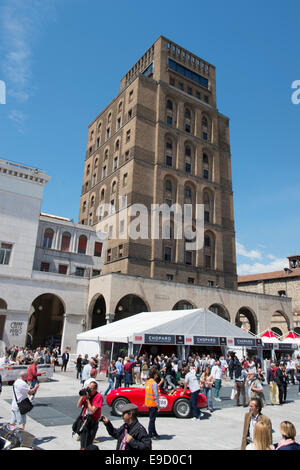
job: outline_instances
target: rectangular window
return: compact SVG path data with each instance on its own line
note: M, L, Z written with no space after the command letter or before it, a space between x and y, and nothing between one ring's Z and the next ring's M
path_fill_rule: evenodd
M181 82L179 82L178 87L181 91L184 91L184 84Z
M107 168L105 165L102 170L102 178L105 178L107 174Z
M132 118L132 110L131 108L128 112L128 120Z
M130 128L126 133L126 142L127 144L130 140L130 132L131 134Z
M185 130L187 133L191 133L191 128L190 124L187 124L186 122L185 126Z
M191 163L187 162L185 164L185 169L186 173L191 173Z
M46 262L42 262L41 265L40 271L47 272L49 272L50 264Z
M188 283L190 284L194 284L194 278L188 277Z
M187 88L187 93L190 95L192 95L192 88L190 87Z
M115 171L118 167L118 157L115 157L114 160L114 169Z
M102 273L101 272L100 270L92 270L92 275L93 277L98 276Z
M192 264L192 252L190 251L186 251L185 254L185 264L190 265Z
M12 244L2 242L0 246L0 265L9 265L12 249Z
M209 99L207 95L204 96L204 101L205 103L209 103Z
M102 253L102 248L103 244L100 242L95 242L94 251L94 256L99 257L101 257Z
M119 254L119 258L123 256L123 244L121 246L120 244L118 248Z
M173 124L173 118L171 116L167 116L166 121L167 124L172 126Z
M202 87L208 88L208 79L190 70L171 59L170 58L168 62L169 64L169 68L179 74L190 80L191 80L199 85L204 86Z
M59 265L59 271L58 269L59 274L63 274L65 275L67 274L68 266L66 265Z
M133 98L133 91L132 89L129 93L129 102L131 102Z
M127 184L128 179L128 175L126 172L123 176L123 186L126 186Z
M106 131L106 139L107 141L110 137L110 128L107 128Z
M129 152L130 151L126 151L125 154L125 161L129 160L129 155L130 157Z
M117 120L117 127L116 125L117 130L120 129L121 125L121 118L120 116Z
M80 277L84 277L84 275L85 269L81 267L76 267L75 275Z
M205 257L205 267L207 268L211 268L211 256L207 255Z
M196 90L196 94L195 95L197 99L201 100L201 93L197 91Z
M169 82L170 85L175 86L175 79L172 77L170 77Z
M214 285L214 281L208 280L208 286L213 287Z
M107 262L110 262L111 260L111 249L108 249L107 252Z
M202 139L207 141L208 139L208 134L205 132L203 132L202 135Z
M167 155L166 158L166 166L171 167L173 166L172 159L173 161L172 156Z
M210 222L210 216L209 218L210 213L207 211L205 211L204 214L204 221L208 223Z
M172 248L170 247L165 247L164 250L164 260L170 262L171 262L172 256Z
M209 171L206 169L204 169L203 172L203 178L208 179L209 179Z
M166 274L166 280L168 281L172 281L173 279L173 275L171 274Z

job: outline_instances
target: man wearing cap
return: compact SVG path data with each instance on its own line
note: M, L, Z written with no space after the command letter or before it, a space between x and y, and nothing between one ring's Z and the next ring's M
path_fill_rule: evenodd
M103 416L102 417L103 422L109 434L117 440L117 445L116 450L135 451L151 450L152 446L151 440L146 430L139 422L137 418L137 413L138 407L133 404L127 404L122 409L122 416L124 423L120 428L116 429L112 424L107 417Z
M24 430L26 422L26 414L21 415L18 404L19 403L29 397L27 395L34 395L39 387L38 382L31 390L27 382L27 371L23 370L20 374L18 379L14 382L13 387L13 396L11 410L12 414L10 424L13 425L17 424L20 429Z

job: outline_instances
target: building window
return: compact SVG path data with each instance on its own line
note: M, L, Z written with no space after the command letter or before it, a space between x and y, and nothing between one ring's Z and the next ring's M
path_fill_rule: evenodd
M179 82L178 87L181 91L184 91L184 84L181 82Z
M86 171L86 175L87 177L90 173L90 164L88 164L87 167Z
M59 274L63 274L65 275L67 274L68 266L66 265L59 265Z
M129 102L131 102L133 98L133 91L132 89L129 93Z
M115 194L116 192L117 187L117 183L115 180L112 184L112 189L111 190L112 194Z
M211 256L207 255L205 257L205 267L207 268L211 268Z
M108 249L107 252L107 262L110 262L111 260L112 255L111 250L112 249Z
M194 284L195 279L191 277L188 277L188 284Z
M64 232L62 236L61 247L61 251L68 252L69 252L71 239L71 234L67 232Z
M40 271L47 272L49 272L50 264L46 262L42 262L41 265Z
M102 178L104 179L107 175L107 168L105 165L102 170Z
M128 179L128 173L125 173L123 176L123 187L127 185Z
M78 253L81 254L86 254L87 246L87 237L85 235L81 235L79 238L78 247Z
M80 277L84 277L85 269L81 267L76 267L75 274L75 275Z
M166 122L168 125L172 126L173 124L173 120L172 116L167 115Z
M94 251L94 256L99 257L101 257L102 253L102 248L103 244L100 242L95 242Z
M185 251L185 264L190 265L192 265L192 251Z
M210 241L210 237L206 236L205 235L204 242L205 247L210 247L211 245Z
M214 285L214 281L208 280L208 286L213 287Z
M130 140L130 136L131 130L129 129L126 133L126 142L127 144Z
M173 275L171 274L166 274L166 280L168 281L172 281L173 279Z
M116 130L117 128L117 130L120 129L121 125L121 118L120 116L117 120Z
M118 167L118 158L117 155L114 159L114 168L113 168L115 171Z
M172 258L172 248L167 246L165 247L164 248L164 260L168 262L171 262Z
M123 244L121 246L120 244L118 248L119 252L119 258L123 257Z
M131 108L128 112L128 120L132 118L132 110Z
M110 128L107 128L106 131L106 139L107 141L110 137Z
M166 103L166 107L167 109L172 111L173 109L173 103L169 98Z
M92 273L92 275L93 277L98 276L101 274L101 270L94 270L93 268Z
M190 95L194 94L192 92L192 88L190 87L187 88L187 93Z
M210 213L208 211L204 211L204 222L209 223L210 221Z
M0 246L0 265L9 265L12 249L12 244L2 242Z
M173 160L172 156L168 155L166 155L166 166L171 167L173 166Z
M44 234L43 244L43 248L52 248L53 239L54 235L54 231L51 229L46 229L45 233Z
M125 154L125 161L128 161L130 156L130 152L128 151L126 151Z

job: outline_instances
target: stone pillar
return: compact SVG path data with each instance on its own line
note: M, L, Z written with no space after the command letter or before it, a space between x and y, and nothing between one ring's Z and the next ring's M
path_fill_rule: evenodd
M3 338L2 338L6 346L9 347L14 344L15 345L23 347L26 343L27 330L28 326L28 312L26 311L6 310L6 319L4 327Z
M77 334L82 333L85 329L86 322L86 318L85 314L80 313L76 314L69 314L65 313L64 316L64 322L62 338L61 345L61 351L65 351L65 348L70 347L70 352L75 355L76 351L77 342L76 340Z

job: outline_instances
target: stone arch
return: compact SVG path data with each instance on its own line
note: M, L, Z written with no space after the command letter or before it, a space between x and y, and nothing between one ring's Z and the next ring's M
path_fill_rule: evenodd
M196 308L194 304L189 301L185 299L179 301L173 306L172 310L179 310L194 309Z
M95 294L90 303L88 311L88 322L90 326L91 324L91 329L103 326L107 323L106 318L106 303L105 299L103 295L99 293L98 293L96 294Z
M55 294L50 293L46 293L40 295L33 300L31 306L27 331L27 344L34 348L45 345L50 344L52 336L56 341L62 338L64 322L64 315L66 311L65 304L61 298Z
M228 311L224 305L219 304L215 303L216 304L212 304L209 308L209 310L216 314L222 318L230 322L230 315Z
M119 300L115 309L115 313L113 321L115 321L126 318L139 313L146 311L150 311L149 305L147 303L141 296L134 294L127 294Z
M244 306L239 309L236 315L235 320L235 325L244 329L254 334L258 334L258 324L257 317L255 313L250 307Z
M289 331L290 331L290 321L287 315L283 311L277 310L272 315L270 329L275 332L277 330L281 331L281 336L285 334Z

